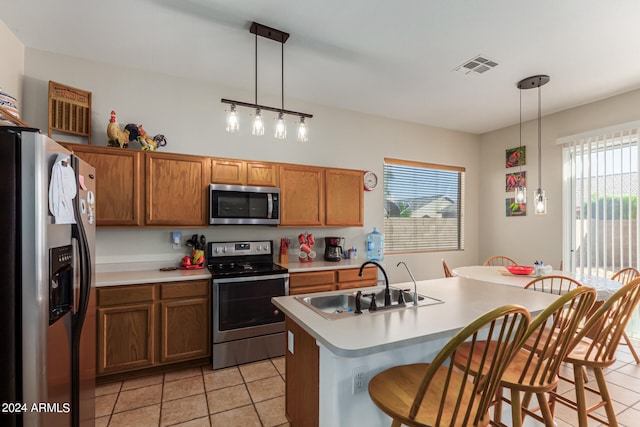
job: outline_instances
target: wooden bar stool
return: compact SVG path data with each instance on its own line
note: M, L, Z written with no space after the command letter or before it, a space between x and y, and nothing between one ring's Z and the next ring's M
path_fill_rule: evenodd
M493 310L480 317L456 334L435 357L431 363L421 363L399 366L388 369L374 376L368 387L371 399L379 408L393 419L392 427L398 427L404 424L410 426L487 426L490 419L489 407L495 394L504 370L521 344L525 332L529 324L530 316L524 306L508 305ZM470 372L470 362L458 368L454 366L453 361L460 345L467 341L473 350L481 337L486 335L496 343L493 349L498 356L483 359L480 368L487 374L480 378L472 376Z
M633 280L640 277L640 271L632 267L628 267L630 268L625 268L619 271L610 278L624 284L630 283ZM622 336L624 343L621 343L627 345L635 360L637 364L640 364L640 358L637 353L629 337L625 331Z
M492 256L487 259L483 264L485 266L499 266L514 265L518 265L516 261L506 256Z
M546 393L557 388L558 373L565 356L575 343L576 332L595 301L597 292L591 287L579 287L562 295L532 321L521 343L533 342L533 350L521 348L507 367L502 377L496 397L492 425L505 426L502 422L502 402L510 403L512 408L512 422L510 426L521 427L525 414L532 417L548 426L553 426L553 413L547 400ZM459 368L471 360L471 372L482 377L487 373L480 367L485 356L485 348L489 348L489 357L493 357L496 352L494 341L488 340L477 343L475 348L468 343L461 345L454 361ZM537 398L541 415L528 407L534 394ZM503 392L504 387L510 390L510 399L506 398Z
M640 300L640 279L636 279L624 286L599 307L576 336L576 345L565 358L565 362L573 364L574 379L560 377L575 385L576 401L571 400L555 391L550 392L552 396L556 401L576 410L580 427L588 427L588 417L609 426L618 426L611 398L609 394L604 375L603 369L612 365L616 360L615 353L625 329ZM586 386L581 371L582 367L589 367L593 369L597 384L597 389ZM601 401L587 408L585 390L592 392L600 396ZM606 420L593 413L597 409L602 407L606 410Z

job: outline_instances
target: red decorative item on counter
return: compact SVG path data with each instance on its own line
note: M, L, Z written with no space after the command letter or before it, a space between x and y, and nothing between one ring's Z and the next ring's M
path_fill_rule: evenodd
M202 269L205 267L204 262L204 250L197 249L192 251L192 255L183 257L181 264L181 269Z

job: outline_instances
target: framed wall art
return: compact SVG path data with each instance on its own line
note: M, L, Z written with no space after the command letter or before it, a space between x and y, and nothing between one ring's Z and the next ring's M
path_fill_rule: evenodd
M526 146L521 146L513 148L506 149L506 168L509 168L518 166L522 166L526 165Z
M505 185L505 191L509 192L511 191L515 191L516 188L520 186L526 187L526 170L521 172L509 173L506 174Z
M522 216L526 216L526 203L516 203L514 198L506 198L506 216L509 217Z

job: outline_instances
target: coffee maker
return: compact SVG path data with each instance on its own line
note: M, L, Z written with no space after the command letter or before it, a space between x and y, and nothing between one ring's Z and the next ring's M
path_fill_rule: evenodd
M344 243L344 237L325 237L325 252L324 257L325 261L331 261L336 262L342 260L343 250L342 246Z

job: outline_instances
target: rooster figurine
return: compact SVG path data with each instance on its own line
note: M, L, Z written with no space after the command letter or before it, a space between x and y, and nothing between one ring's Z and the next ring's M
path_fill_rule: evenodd
M129 137L129 130L121 130L118 123L115 111L111 111L111 115L109 123L107 127L108 146L126 148L128 147Z

